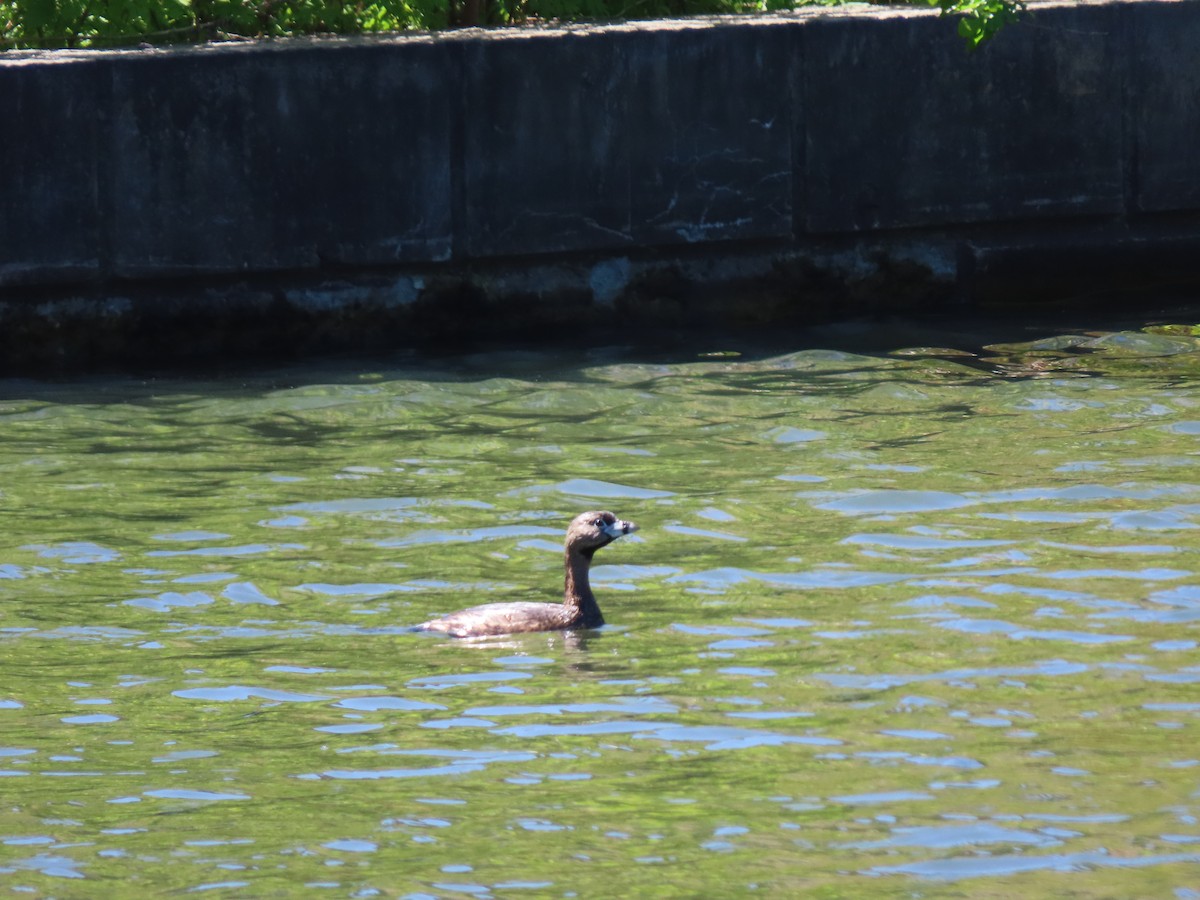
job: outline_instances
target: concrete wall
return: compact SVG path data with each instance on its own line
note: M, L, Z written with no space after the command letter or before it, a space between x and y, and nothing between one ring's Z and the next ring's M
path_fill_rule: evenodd
M456 303L478 319L493 305L565 305L571 316L654 308L665 318L689 315L688 298L719 282L744 286L768 279L788 296L762 315L828 315L833 294L864 297L863 283L897 297L894 273L940 297L1016 260L1035 278L1076 259L1061 275L1083 278L1110 263L1197 275L1200 236L1200 2L1044 3L977 53L966 52L951 23L926 11L846 12L577 28L111 52L7 53L0 60L0 314L12 333L47 339L46 319L167 320L239 319L239 308L268 322L330 310L389 310L389 324L418 338L461 322Z

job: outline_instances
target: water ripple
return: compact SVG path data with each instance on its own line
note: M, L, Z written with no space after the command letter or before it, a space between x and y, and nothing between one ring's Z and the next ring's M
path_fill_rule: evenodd
M841 543L881 546L893 549L920 550L939 550L969 548L1007 546L1013 544L1013 540L981 539L947 539L915 534L869 533L871 534L855 534L843 539Z
M920 847L928 849L937 849L994 844L1017 845L1023 844L1040 847L1060 846L1062 841L1038 832L1003 827L984 822L976 823L957 823L953 825L896 828L890 837L880 840L856 842L838 845L850 849L878 849L896 847Z
M120 552L89 541L69 541L51 545L26 545L20 549L37 552L43 558L57 559L70 564L91 564L117 561L122 558Z
M927 682L967 682L982 678L1006 678L1040 676L1066 676L1082 674L1090 669L1086 664L1061 660L1049 660L1030 666L1022 666L948 670L943 672L895 674L815 673L811 676L838 688L860 690L886 690L904 685Z
M540 526L506 525L484 527L462 531L427 531L417 532L404 537L376 541L374 545L383 548L396 548L434 544L471 543L520 537L541 536L551 535L555 537L561 537L561 530Z
M143 796L159 799L169 799L208 802L239 800L251 800L250 796L245 793L212 791L189 789L158 789L144 792Z
M1082 644L1103 644L1135 640L1133 636L1099 634L1061 630L1031 630L1006 622L995 620L957 619L950 621L942 621L935 623L936 627L950 629L972 634L1003 634L1015 640L1033 639L1065 641Z
M374 696L370 697L354 697L341 700L334 705L339 708L370 712L376 712L386 710L421 711L426 710L440 711L446 709L442 705L392 696Z
M548 493L559 493L588 500L607 500L628 499L647 500L665 498L676 496L673 492L585 478L575 478L560 483L521 488L506 495L516 497Z
M299 693L251 686L231 685L222 687L193 688L173 691L172 695L182 699L221 702L243 701L254 698L283 703L288 702L318 702L331 699L328 695Z
M212 597L205 593L196 591L187 593L167 592L154 597L143 597L123 601L124 605L160 612L204 606L213 603Z
M793 573L762 572L730 567L726 567L693 573L676 575L665 580L669 583L698 583L709 589L718 589L747 582L759 582L778 587L798 589L827 588L850 588L892 583L909 579L912 575L839 569Z
M465 774L481 771L490 765L512 763L527 762L537 758L535 753L520 751L464 751L427 749L429 750L395 751L398 755L428 756L450 759L448 763L436 766L409 768L359 769L330 769L317 773L294 776L304 780L323 779L346 780L379 780L436 777Z
M1105 849L1071 854L1043 855L998 855L983 857L939 859L893 866L881 866L868 870L873 874L906 874L935 880L954 881L980 877L998 877L1042 870L1072 872L1092 867L1101 868L1134 868L1200 861L1200 854L1178 854L1113 857Z
M815 508L854 515L869 515L942 511L974 505L977 501L958 494L931 490L874 490L840 495L813 504ZM813 499L829 495L813 494Z
M485 717L498 717L518 715L548 715L614 713L642 715L665 714L678 712L675 705L653 697L634 697L617 701L558 704L512 705L477 707L466 710L465 715Z

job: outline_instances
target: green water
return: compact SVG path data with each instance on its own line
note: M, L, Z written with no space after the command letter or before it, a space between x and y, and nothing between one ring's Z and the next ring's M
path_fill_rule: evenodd
M981 351L897 347L871 356L816 349L775 356L681 354L651 361L613 354L499 355L361 369L351 365L210 381L0 382L0 650L0 889L18 896L632 897L818 896L939 897L1200 897L1200 582L1200 345L1191 335L1132 332L1042 338ZM600 631L462 642L405 630L428 616L482 601L552 599L561 588L561 531L576 512L599 506L636 521L642 529L598 554L592 580L609 624Z

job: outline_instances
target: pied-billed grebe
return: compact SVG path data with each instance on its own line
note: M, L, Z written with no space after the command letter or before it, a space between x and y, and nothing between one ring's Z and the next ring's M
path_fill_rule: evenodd
M529 602L513 602L486 604L462 610L417 626L418 630L442 632L455 637L467 637L581 628L595 628L605 623L589 584L589 568L594 552L620 537L638 530L634 523L621 520L609 511L590 511L577 515L568 528L564 547L565 567L564 601L560 604Z

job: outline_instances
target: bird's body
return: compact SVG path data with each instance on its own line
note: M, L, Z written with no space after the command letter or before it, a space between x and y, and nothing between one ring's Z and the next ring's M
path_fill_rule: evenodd
M564 546L565 585L563 603L514 602L486 604L469 608L417 625L418 630L440 632L456 637L466 637L598 627L605 622L590 587L588 573L594 552L622 536L637 530L635 523L621 520L608 511L591 511L578 515L569 526Z

